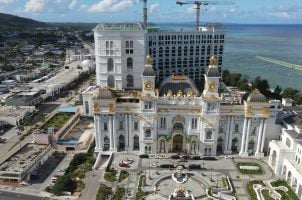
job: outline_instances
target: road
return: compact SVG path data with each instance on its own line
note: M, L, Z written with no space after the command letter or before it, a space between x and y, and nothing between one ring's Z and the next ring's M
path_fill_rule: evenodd
M41 197L29 195L14 193L12 192L0 191L0 199L7 200L41 200L44 198L42 197Z

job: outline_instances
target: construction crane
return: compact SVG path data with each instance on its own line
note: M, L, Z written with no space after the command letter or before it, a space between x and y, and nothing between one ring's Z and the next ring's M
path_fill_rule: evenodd
M143 12L143 25L145 29L147 25L147 0L139 0L144 3Z
M200 18L201 6L214 5L231 5L235 4L233 2L225 1L205 1L201 0L197 1L181 1L177 0L176 4L180 5L180 6L188 4L192 4L196 5L196 30L198 30L200 25Z

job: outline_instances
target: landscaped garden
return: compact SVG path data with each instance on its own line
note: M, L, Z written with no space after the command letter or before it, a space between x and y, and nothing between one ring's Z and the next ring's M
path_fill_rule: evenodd
M284 200L282 199L291 200L298 200L298 198L294 192L285 180L278 180L271 182L271 185L274 187L283 186L287 188L288 190L289 191L285 192L281 190L275 190L281 195L281 199Z
M112 169L109 169L105 172L104 177L105 180L109 182L113 182L117 180L116 179L117 170L114 169L114 168L110 168Z
M111 188L103 184L101 184L99 188L98 193L96 197L96 200L108 200L112 197L113 193Z
M129 174L130 173L124 170L121 170L119 178L119 182L121 182L127 178L128 178Z
M73 114L71 113L58 113L52 117L42 128L46 130L51 127L52 129L53 127L55 132L59 130L70 118Z
M263 172L261 166L259 164L251 162L241 162L237 163L237 166L239 170L242 174L262 174Z

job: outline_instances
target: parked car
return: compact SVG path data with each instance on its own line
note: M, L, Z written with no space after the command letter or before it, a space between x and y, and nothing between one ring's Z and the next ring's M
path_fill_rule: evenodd
M212 157L208 156L209 157L204 157L200 159L202 160L215 161L218 159L216 157Z
M201 160L201 157L199 156L194 156L190 159L195 160Z
M141 158L148 158L150 157L146 154L142 154L138 156Z
M180 156L178 155L173 155L172 154L171 159L180 159Z
M201 169L201 165L199 164L191 164L188 166L189 170L198 169L198 170Z
M174 165L170 164L163 164L159 166L161 167L159 168L170 168L168 169L173 168L174 168Z
M177 161L179 162L187 162L189 161L183 158L182 158Z
M0 138L0 143L4 143L8 140L7 139L3 138Z
M186 155L180 157L183 159L188 160L190 159L190 156Z

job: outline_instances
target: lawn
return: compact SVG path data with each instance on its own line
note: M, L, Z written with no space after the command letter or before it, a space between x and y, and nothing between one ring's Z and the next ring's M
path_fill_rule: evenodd
M113 169L115 168L110 168L112 169L107 170L104 175L104 179L109 182L113 182L117 180L116 179L117 170Z
M66 122L70 118L72 114L66 113L58 113L52 117L43 127L43 129L47 130L49 127L53 127L55 132L59 130Z
M113 200L122 200L125 194L125 188L121 188L119 186L116 190L115 194L113 198Z
M281 196L281 200L298 200L298 198L294 192L285 180L277 180L273 182L271 182L271 184L273 187L284 186L288 188L288 192L285 192L280 190L276 190Z
M263 174L263 172L261 166L259 164L251 162L240 162L236 164L238 165L237 166L239 170L242 174ZM256 166L260 168L257 170L241 169L240 170L240 166Z
M113 193L110 187L107 186L103 184L101 184L99 188L98 195L97 193L96 200L108 200L112 197Z
M275 200L273 198L269 196L269 190L262 190L262 194L265 200Z
M130 173L124 170L121 170L119 178L119 182L121 182L127 178L128 178L129 174Z
M253 181L251 181L247 183L247 189L249 194L251 198L251 200L257 200L257 196L253 188L253 185L256 184L264 185L265 184L261 181L255 180Z

